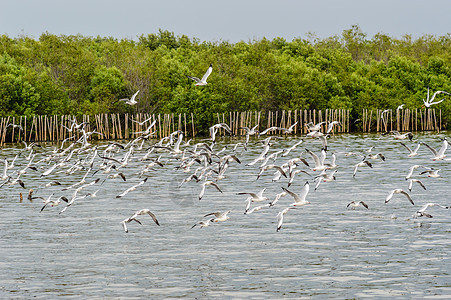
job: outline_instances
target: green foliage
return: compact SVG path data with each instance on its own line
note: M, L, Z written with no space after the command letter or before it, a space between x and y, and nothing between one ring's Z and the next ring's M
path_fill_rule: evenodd
M193 113L205 130L214 120L214 113L249 110L278 110L351 108L353 118L358 118L364 108L396 109L398 105L405 104L407 108L420 108L428 89L451 91L451 39L450 34L438 37L427 35L414 39L407 34L398 40L380 32L370 39L359 26L353 25L339 36L320 39L312 34L289 41L282 38L243 41L233 44L227 41L211 42L180 36L166 30L140 36L137 41L107 37L58 36L45 32L37 40L24 36L16 38L0 35L0 115L65 114L92 114L106 112L130 112ZM196 86L186 75L201 77L212 63L213 71L206 86ZM133 95L139 88L138 105L132 107L115 101ZM445 101L436 107L442 109L442 119L449 119L451 111L451 101Z

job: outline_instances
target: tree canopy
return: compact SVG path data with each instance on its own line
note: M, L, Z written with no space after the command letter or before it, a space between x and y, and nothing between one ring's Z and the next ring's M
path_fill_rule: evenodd
M338 36L320 39L311 34L288 41L282 38L254 40L246 42L231 43L227 41L201 41L160 29L158 33L141 35L137 41L107 37L66 36L43 33L38 40L25 36L11 38L6 35L0 35L0 115L69 114L90 114L110 112L127 112L194 113L198 119L207 121L212 113L249 110L332 109L343 108L350 109L354 118L358 118L363 108L395 109L402 103L407 108L420 108L427 93L427 89L451 91L451 35L439 36L424 35L414 40L409 34L397 39L380 33L369 39L359 26L355 25ZM206 86L196 86L186 75L202 77L211 62L213 70ZM129 97L140 89L137 106L131 107L115 100ZM449 118L451 111L451 97L440 104L444 118Z

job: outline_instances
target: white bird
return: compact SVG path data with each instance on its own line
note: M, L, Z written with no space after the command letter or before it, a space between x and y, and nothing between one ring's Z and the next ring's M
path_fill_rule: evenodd
M326 129L326 134L329 134L333 129L334 125L342 126L342 124L338 121L333 121L329 123L328 126L327 131Z
M289 205L292 206L302 206L310 203L310 202L306 200L309 190L310 187L308 181L307 181L302 189L300 194L299 195L283 187L282 188L283 190L293 197L295 202Z
M130 99L126 98L124 98L117 101L125 101L125 104L132 105L134 105L138 103L135 99L138 93L139 93L139 89L135 94L134 93Z
M402 104L398 106L396 110L397 112L402 109L404 109L402 108L406 105L404 104Z
M249 192L241 192L237 193L237 195L241 195L246 194L251 196L251 202L257 202L266 201L270 199L266 197L263 197L263 193L265 192L266 188L263 188L260 192L256 194L257 193Z
M186 75L189 78L195 81L196 81L196 86L202 86L207 85L207 79L210 75L212 72L212 64L210 64L210 65L206 72L203 76L202 79L199 79L199 78Z
M288 186L289 188L294 181L296 175L302 172L303 173L308 174L306 175L312 176L309 173L303 170L293 170L290 174L290 178L288 184Z
M437 173L442 169L437 169L431 168L429 169L424 171L420 173L420 175L427 174L425 173L429 174L426 176L433 178L437 178L441 176L441 175Z
M121 223L123 227L125 232L128 233L128 229L126 224L132 222L130 221L134 221L142 225L142 223L137 219L136 218L141 215L145 215L148 214L156 224L156 225L160 226L160 225L154 213L153 213L148 209L141 209L133 214L132 216L128 218L123 220Z
M419 168L424 166L421 165L414 165L409 168L409 173L405 176L405 180L406 180L410 179L413 174L414 170L418 169Z
M213 223L214 218L210 219L206 221L201 221L195 224L191 227L191 229L195 227L195 226L199 226L201 228L206 227Z
M219 123L214 125L209 128L210 135L213 142L213 144L216 140L215 138L216 136L217 130L221 128L225 130L231 135L232 135L232 132L229 126L225 123Z
M409 152L408 157L413 157L418 155L418 153L417 153L421 145L421 143L418 143L415 149L413 150L405 144L401 142L399 143L406 148Z
M4 168L3 173L0 179L0 180L5 181L3 180L7 180L11 177L8 175L7 174L8 166L8 162L6 158L4 160Z
M251 209L246 210L244 214L248 214L246 215L252 214L252 213L260 210L264 208L268 208L271 207L271 203L269 203L259 206L255 207Z
M269 203L270 207L274 206L280 199L280 198L285 196L289 194L288 193L284 191L285 192L283 192L276 194L275 199L271 202Z
M369 209L368 205L363 201L352 201L346 206L348 207L346 208L351 207L352 210L354 210L360 205L361 205L367 209Z
M149 117L149 118L141 122L137 121L132 119L131 121L136 123L140 125L141 126L145 124L147 122L153 118L151 117Z
M320 173L320 174L315 177L315 179L317 182L316 186L315 187L315 192L319 186L322 182L330 182L336 180L335 175L335 174L337 171L338 170L334 170L331 174L326 173L326 171L325 170Z
M437 95L442 93L448 95L450 95L451 94L445 91L437 91L433 94L432 98L429 99L429 86L428 88L427 95L427 99L425 100L423 99L424 106L428 108L432 105L441 103L441 102L445 100L445 98L442 99L438 101L434 102L433 102L436 96Z
M266 165L260 168L260 171L258 175L256 180L258 180L264 172L268 170L276 168L274 169L278 170L286 179L287 177L287 176L283 169L279 166L272 164L270 165Z
M368 159L374 159L372 160L381 159L383 161L385 161L385 156L380 152L379 152L375 154L370 153L365 157Z
M371 168L372 168L372 164L367 160L366 159L365 157L362 161L354 165L353 177L355 177L356 174L359 167L367 166Z
M273 126L268 128L267 128L261 132L260 131L259 136L264 135L269 132L272 131L281 130L285 129L277 126Z
M288 211L292 209L296 209L296 207L289 206L291 207L288 207L279 212L277 216L277 227L276 232L280 231L281 228L283 223L284 216Z
M230 217L227 215L232 211L230 210L227 211L223 212L215 212L204 215L204 217L211 216L209 215L213 215L216 217L212 219L212 221L213 223L227 221Z
M321 125L327 123L324 121L317 124L313 124L312 122L310 122L305 125L307 128L309 132L318 131L318 133L321 129Z
M135 219L133 219L129 221L129 218L126 218L128 219L123 219L125 220L121 221L121 225L123 226L125 232L128 233L128 229L126 224L132 221L134 221L140 224L141 226L142 224L139 220Z
M414 203L412 199L408 193L401 189L394 189L388 194L385 200L385 203L388 203L395 193L396 194L401 194L405 195L412 205L414 205Z
M426 188L422 182L420 180L416 179L410 179L409 182L408 187L409 191L411 191L413 186L414 181L415 182L419 184L425 191L426 189Z
M427 203L419 210L418 210L414 216L414 218L425 216L429 218L432 218L432 215L425 213L425 210L430 207L437 206L444 209L449 209L449 207L440 205L441 204L433 203Z
M127 189L123 192L120 194L116 196L116 198L120 198L124 196L130 192L134 190L138 187L142 185L146 182L148 178L146 176L146 178L138 183L139 184L134 185Z
M299 122L296 122L293 124L288 128L282 128L283 133L288 134L292 133L293 132L295 127L298 123Z
M156 225L160 226L160 225L154 213L153 213L148 209L141 209L133 214L132 216L128 218L128 220L137 219L135 218L141 215L149 215L156 224Z
M304 142L305 141L301 139L301 140L295 143L295 144L288 148L284 150L283 154L280 156L284 157L286 156L293 150L298 146Z
M62 200L67 203L68 203L69 200L66 197L62 196L60 197L56 200L51 200L51 197L55 194L53 193L46 199L41 198L43 197L33 197L35 198L39 198L43 199L43 201L44 205L42 207L40 211L41 213L45 208L46 206L50 204L51 207L58 206Z
M324 164L326 156L326 151L323 149L322 149L320 158L314 153L311 151L307 149L306 150L312 157L314 161L315 165L316 166L311 169L314 171L321 171L326 169L329 167Z
M223 193L223 192L220 188L215 182L211 181L206 181L201 184L202 186L202 188L198 196L199 201L200 200L202 199L205 192L206 186L211 185L215 187L219 192Z
M441 148L437 151L433 148L427 144L423 142L420 143L424 145L433 153L434 157L433 157L430 159L434 161L438 160L442 160L446 157L445 152L447 149L448 145L448 141L444 137Z
M389 132L393 137L395 139L404 140L402 139L407 139L412 140L413 138L413 134L411 132L407 132L403 134L402 134L395 130L393 130Z
M258 124L253 127L249 129L248 127L242 127L238 128L241 129L245 130L245 137L246 137L245 141L245 145L247 145L249 140L250 135L256 135L258 132L257 127L260 125Z

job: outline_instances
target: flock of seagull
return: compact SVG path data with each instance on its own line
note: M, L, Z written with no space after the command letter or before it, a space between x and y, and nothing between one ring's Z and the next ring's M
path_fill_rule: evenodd
M217 141L221 134L233 136L232 131L226 123L218 123L210 127L210 137L191 145L192 140L185 140L183 131L175 131L160 140L151 139L156 122L149 119L139 123L147 128L125 144L110 142L105 144L91 143L89 137L99 132L86 130L88 123L79 123L72 119L67 127L71 135L59 145L48 148L37 143L23 144L14 157L4 159L4 168L1 177L0 189L18 185L28 190L27 200L42 199L41 213L59 205L66 205L58 213L62 214L87 198L95 198L106 182L113 181L118 186L120 181L123 189L115 198L126 198L136 190L142 190L149 177L158 178L159 170L167 166L176 167L171 171L183 177L175 189L194 188L198 190L197 201L207 201L214 193L225 194L221 181L229 176L228 172L230 165L238 169L245 168L255 173L255 182L272 174L272 179L262 190L235 191L236 196L242 198L242 214L248 216L264 209L278 210L274 215L277 232L281 230L285 215L306 205L314 205L308 200L311 187L316 191L323 184L337 180L337 155L354 158L353 171L348 173L355 181L361 168L373 168L374 163L382 163L390 159L380 152L373 152L375 146L363 151L333 153L327 158L334 144L330 142L335 126L342 126L338 121L304 124L308 131L307 135L290 139L292 145L283 148L277 147L283 136L292 135L298 123L294 123L290 128L272 127L259 131L258 125L252 128L240 127L243 137L231 138L232 143L217 150ZM411 194L414 184L426 190L426 186L418 177L440 178L439 169L424 164L412 165L405 176L409 190L398 188L386 192L385 205L396 198L403 197L415 207ZM413 133L387 132L401 152L406 148L405 159L416 157L421 146L426 147L431 153L430 162L445 161L449 143L446 138L441 139L441 147L437 150L424 142L417 142L413 150L406 143L413 143ZM223 211L205 212L191 228L197 227L202 228L230 220L231 208ZM137 217L149 215L157 226L161 226L156 214L149 209L137 207L137 211L119 222L127 234L131 223L143 224ZM436 203L427 203L413 213L413 218L433 218L426 210L433 207L448 209L447 205ZM360 207L367 210L372 209L363 201L352 201L343 205L344 209L356 210ZM265 195L268 185L274 183L280 185L280 192L273 196ZM249 145L262 149L258 155L248 154ZM34 173L33 179L39 176L39 185L26 177ZM292 203L281 204L283 197L292 198ZM301 182L302 187L298 192L293 185ZM67 183L54 178L72 178ZM47 195L48 187L53 187L53 192ZM307 140L310 148L302 147ZM244 164L243 159L249 159L249 163ZM21 163L16 162L21 156ZM24 196L20 193L21 202Z

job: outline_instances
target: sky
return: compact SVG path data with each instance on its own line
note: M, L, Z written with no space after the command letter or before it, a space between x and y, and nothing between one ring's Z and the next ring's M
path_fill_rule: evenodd
M439 36L451 33L451 0L334 0L297 0L228 0L224 1L186 0L79 0L75 1L57 0L2 0L0 11L0 34L5 34L12 38L24 35L37 39L44 32L59 35L74 35L110 37L137 40L139 36L155 33L160 29L172 32L177 36L186 35L190 38L196 38L202 41L228 41L232 43L280 37L288 41L298 38L306 38L309 32L321 39L342 34L343 30L350 29L352 25L358 25L370 40L376 33L382 33L395 38L401 38L406 34L416 38L426 34Z

